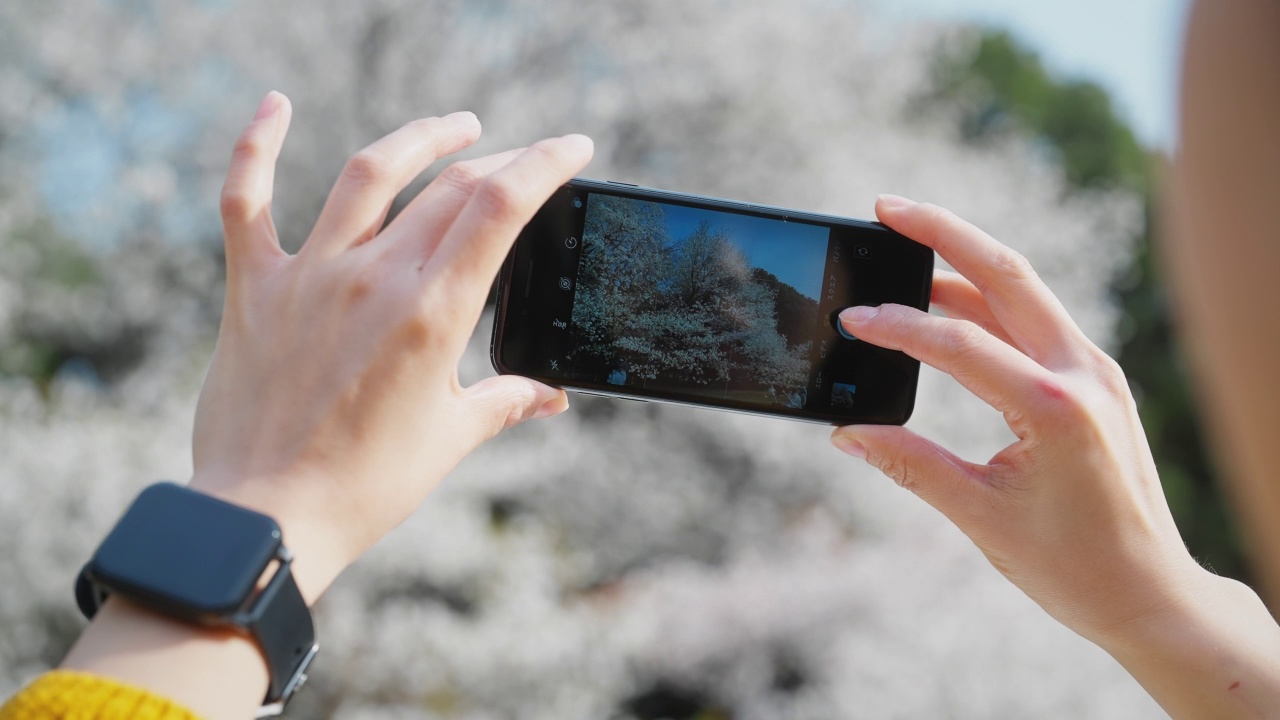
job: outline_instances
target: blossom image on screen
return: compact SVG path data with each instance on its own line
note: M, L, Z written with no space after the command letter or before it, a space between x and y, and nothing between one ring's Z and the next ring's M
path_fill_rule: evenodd
M571 323L576 343L572 353L575 371L611 385L639 387L799 408L807 403L814 330L829 235L826 227L593 193L588 201Z

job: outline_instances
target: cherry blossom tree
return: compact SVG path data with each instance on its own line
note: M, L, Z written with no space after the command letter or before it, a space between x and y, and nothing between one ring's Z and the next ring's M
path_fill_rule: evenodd
M1141 216L1135 198L1121 191L1067 193L1060 167L1014 132L979 148L963 143L946 108L921 104L933 51L968 37L947 27L886 27L859 4L823 1L658 4L432 0L236 2L232 0L11 0L0 7L0 346L66 347L95 333L135 354L84 373L64 368L41 384L12 373L0 382L0 689L7 692L57 661L81 626L69 591L74 573L135 491L157 478L188 476L191 416L216 327L220 288L216 196L232 140L265 90L279 88L295 102L294 126L282 157L274 211L288 247L298 247L345 156L411 117L473 108L486 126L477 154L576 130L598 141L590 175L837 214L866 215L877 192L894 192L947 205L1028 255L1091 337L1108 346L1115 313L1105 289ZM323 651L293 710L298 717L623 718L1039 717L1161 717L1159 710L1109 656L1055 623L993 570L962 534L891 482L832 450L823 427L671 407L577 398L568 415L515 430L480 449L411 519L341 578L316 608ZM924 372L913 427L973 459L983 459L1009 440L1000 417L942 375ZM461 368L465 380L489 374L485 322Z

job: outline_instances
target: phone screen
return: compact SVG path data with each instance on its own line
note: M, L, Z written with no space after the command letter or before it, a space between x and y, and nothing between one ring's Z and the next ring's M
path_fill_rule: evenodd
M667 400L828 421L902 422L911 411L918 363L844 335L835 319L840 310L884 296L918 306L926 303L933 253L874 224L575 180L550 200L522 235L507 264L494 341L494 366L571 388L629 397Z

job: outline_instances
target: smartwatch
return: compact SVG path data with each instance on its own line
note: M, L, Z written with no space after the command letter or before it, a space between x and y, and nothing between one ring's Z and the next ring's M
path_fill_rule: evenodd
M269 691L256 717L280 715L291 696L306 682L306 672L318 650L311 614L291 573L292 556L283 545L281 529L273 518L172 483L158 483L143 490L103 541L76 581L76 599L80 609L90 620L108 596L114 594L181 621L205 626L234 628L252 637L261 648L270 671ZM259 589L259 581L272 563L276 564L270 579Z

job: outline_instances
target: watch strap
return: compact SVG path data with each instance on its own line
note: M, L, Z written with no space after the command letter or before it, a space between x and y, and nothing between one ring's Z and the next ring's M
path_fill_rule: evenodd
M234 628L254 638L269 668L269 688L257 718L280 714L291 695L306 682L306 672L317 651L313 618L292 574L292 555L282 542L278 525L267 516L170 483L160 483L145 489L78 575L75 587L77 605L86 618L92 619L110 594L117 594L162 615L197 625ZM233 609L213 610L224 602L202 606L181 592L190 592L190 585L169 592L164 585L165 579L184 572L193 572L191 567L174 566L172 556L147 554L152 547L173 541L180 549L183 543L204 542L199 536L174 535L173 522L147 534L149 513L165 513L164 518L182 517L184 512L191 512L197 529L216 532L218 513L234 513L222 516L222 529L270 533L262 540L273 545L262 554L242 553L237 557L255 563L233 577L235 590L221 597L245 594L234 601ZM138 565L130 567L128 559L152 558L158 579L137 580ZM258 574L274 566L274 571L264 585ZM179 529L193 526L178 524Z
M269 667L270 683L264 704L256 717L265 717L280 713L293 693L300 689L307 679L306 672L318 649L311 614L291 572L291 561L283 547L278 570L256 599L248 617L244 618L242 626L257 640Z
M269 685L263 706L255 714L256 718L270 717L281 714L290 697L306 683L306 673L318 650L311 613L291 573L291 558L283 546L278 557L279 566L272 578L255 599L249 612L230 617L230 624L244 630L257 642L268 665ZM109 590L93 580L86 565L78 575L75 585L75 594L78 607L87 619L92 619L110 594ZM130 598L135 602L150 607L144 598Z

